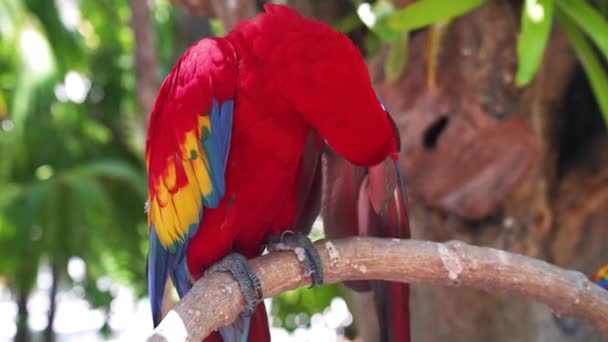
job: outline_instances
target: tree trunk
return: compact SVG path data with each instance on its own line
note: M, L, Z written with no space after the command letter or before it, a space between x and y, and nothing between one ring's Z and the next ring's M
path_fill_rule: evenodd
M129 5L131 10L132 20L131 24L134 32L135 40L135 69L137 84L137 93L139 109L143 114L144 122L143 126L145 130L151 110L155 100L159 85L159 73L156 55L156 46L154 37L153 24L149 2L144 0L130 0Z
M456 239L479 245L490 246L536 257L589 274L608 259L608 231L604 224L608 205L605 131L595 106L568 105L573 90L593 104L588 88L581 92L581 82L574 88L569 86L577 64L566 37L558 27L554 29L540 70L533 83L522 91L512 84L516 63L516 40L519 29L519 10L507 1L493 1L450 24L436 56L429 55L431 40L427 31L414 36L409 46L408 67L401 79L393 83L381 81L376 86L399 127L403 141L402 166L410 190L413 234L415 238L439 241ZM519 299L473 290L414 286L412 303L413 341L582 341L599 340L599 334L581 325L574 329L564 329L562 322L544 306ZM428 63L431 58L437 58L435 80L429 80ZM371 73L382 74L378 60Z
M23 288L19 288L17 292L17 306L18 310L17 317L17 330L14 342L28 342L31 340L28 325L28 317L27 304L29 297L29 289Z
M27 309L28 300L37 276L38 256L28 248L23 250L23 253L16 274L15 283L15 288L17 307L17 330L14 342L27 342L31 341L31 337L28 325L28 307Z
M51 264L52 281L49 296L49 301L48 322L47 326L44 332L44 342L55 342L55 336L53 328L53 325L55 317L57 303L56 302L56 298L58 290L59 278L59 271L57 263L54 260Z

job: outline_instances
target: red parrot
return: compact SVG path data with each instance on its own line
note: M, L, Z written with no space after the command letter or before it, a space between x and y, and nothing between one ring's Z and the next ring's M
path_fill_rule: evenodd
M146 143L146 164L149 176L147 209L150 234L148 265L148 288L155 325L159 324L161 304L167 277L171 277L181 297L188 291L192 283L206 272L230 271L243 290L248 309L238 320L208 337L205 341L269 341L269 329L257 278L247 267L246 259L259 256L270 239L294 228L296 221L316 209L297 199L306 190L298 183L307 173L302 167L310 164L304 157L304 151L317 134L338 154L353 164L365 167L375 166L388 158L396 159L399 145L390 117L376 97L362 56L348 38L319 21L307 19L286 6L266 4L264 13L240 24L223 38L205 38L192 45L179 59L162 84L151 114ZM310 271L314 284L322 283L322 273L318 269ZM307 256L314 261L314 252L307 249ZM296 238L300 246L307 243Z

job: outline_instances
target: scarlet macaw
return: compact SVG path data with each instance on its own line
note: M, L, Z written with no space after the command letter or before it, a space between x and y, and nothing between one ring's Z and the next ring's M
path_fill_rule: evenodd
M592 281L594 282L601 287L607 290L608 290L608 263L597 270L593 277L592 276Z
M148 270L148 288L155 326L159 323L162 299L167 276L171 277L180 296L187 292L192 282L209 270L230 271L242 287L248 306L247 313L234 323L209 336L205 341L231 341L248 337L249 341L269 341L268 326L263 303L256 305L260 298L258 279L247 268L245 259L260 255L269 239L292 228L297 215L310 211L297 198L302 171L304 149L312 131L317 132L334 151L353 164L367 167L376 165L389 158L396 164L399 143L390 118L373 91L364 59L349 39L321 22L307 19L285 6L266 4L264 13L252 20L243 22L223 38L204 38L188 48L163 82L151 114L146 145L146 161L149 177L148 220L150 235ZM313 284L322 282L322 276L317 268L312 271ZM314 252L307 249L309 259L314 259Z

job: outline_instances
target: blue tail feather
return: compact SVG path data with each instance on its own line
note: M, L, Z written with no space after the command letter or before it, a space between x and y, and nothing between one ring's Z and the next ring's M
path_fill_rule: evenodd
M153 224L150 230L148 265L148 293L151 305L154 327L155 327L160 323L163 298L166 281L168 273L169 253L161 244L156 233L154 225Z
M188 280L188 272L186 258L187 243L177 244L174 253L171 253L162 246L155 230L154 224L150 229L148 265L148 293L152 311L153 321L155 327L160 323L162 312L163 297L169 270L171 270L171 279L181 299L190 289L190 284Z

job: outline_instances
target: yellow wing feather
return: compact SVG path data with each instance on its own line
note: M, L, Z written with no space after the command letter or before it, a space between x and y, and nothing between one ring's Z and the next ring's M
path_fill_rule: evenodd
M200 132L204 130L211 131L209 116L199 116L198 125L198 131L192 130L186 133L180 147L180 153L178 161L173 155L168 157L165 170L161 174L161 179L154 185L154 195L150 199L149 224L155 224L157 234L162 245L168 247L176 242L181 241L188 232L189 226L194 223L198 222L202 206L202 197L208 195L212 190L212 183L209 175L206 155L202 151L200 140ZM180 163L187 179L187 183L178 188L177 183L177 167L176 163ZM149 157L147 161L149 165Z

